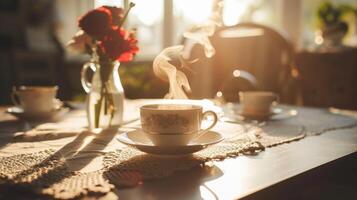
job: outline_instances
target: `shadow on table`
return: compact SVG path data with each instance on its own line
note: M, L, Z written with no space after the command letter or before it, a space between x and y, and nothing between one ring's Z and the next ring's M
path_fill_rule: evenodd
M5 121L0 121L0 149L9 143L24 142L39 142L59 139L76 136L81 132L81 129L73 130L62 130L55 128L38 128L36 127L44 123L29 123L24 121L18 120L7 120Z
M26 187L21 186L17 187L14 185L7 187L8 191L7 191L10 196L14 192L24 190L23 194L31 193L31 186L42 188L43 187L50 186L72 175L71 171L78 171L84 168L93 160L99 156L101 156L103 151L113 139L118 132L115 130L106 130L98 134L94 134L87 131L80 132L75 139L58 150L51 156L40 163L34 166L29 169L25 170L13 177L14 180L23 180L22 177L35 177L30 182L25 183ZM178 172L173 175L174 179L178 178L187 184L179 186L186 190L192 190L196 192L201 189L196 186L208 179L214 179L224 174L216 167L194 167L193 170L187 170L184 172ZM136 185L142 181L140 175L134 171L133 173L121 173L125 181L123 185L132 186ZM163 179L164 182L168 180L164 187L169 191L168 195L170 194L171 188L175 188L175 183L172 178L168 178L168 179ZM155 187L146 186L144 182L144 187L140 186L139 188L143 189L147 192L155 192ZM44 172L34 175L34 173L38 172L37 168L44 168L48 167ZM70 166L70 170L63 174L63 169ZM144 153L144 157L150 157L150 156ZM154 184L161 184L154 180ZM52 164L56 161L58 164L54 165ZM60 160L64 162L57 162ZM200 195L198 192L196 195ZM214 193L211 195L215 196Z
M18 120L3 120L5 121L0 121L0 149L7 144L11 142L12 142L12 138L14 137L15 133L22 131L26 128L26 123Z
M114 192L118 195L120 199L137 199L144 196L153 199L174 199L195 199L218 199L217 195L208 187L204 183L208 181L216 179L222 176L223 172L219 168L215 166L200 166L187 170L178 172L166 178L159 179L149 180L145 182L141 185L137 187L133 188L117 189ZM133 194L138 194L138 196L133 196Z
M98 134L94 134L90 132L86 131L81 132L73 141L67 144L57 151L51 156L40 163L34 166L29 169L25 170L13 177L13 180L23 180L23 177L31 177L34 179L24 185L31 186L39 186L39 188L49 186L59 182L67 177L73 175L69 170L64 173L63 169L67 167L69 162L75 162L77 164L71 166L71 171L77 171L83 168L100 154L100 153L108 144L113 139L117 132L116 130L105 130ZM12 187L7 188L13 191L22 190L30 192L31 188L27 187L20 186L15 188L13 184ZM34 173L38 172L38 168L47 169L45 170L41 170L41 173L37 173L34 177ZM74 161L75 157L79 158L78 160ZM65 162L57 162L60 160ZM88 141L89 139L93 139L89 142ZM54 165L53 163L59 163Z

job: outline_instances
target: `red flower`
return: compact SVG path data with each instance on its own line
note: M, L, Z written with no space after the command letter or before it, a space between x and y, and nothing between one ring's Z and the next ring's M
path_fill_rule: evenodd
M137 41L134 35L125 30L121 28L113 28L103 40L99 42L99 46L101 51L106 55L113 60L117 60L121 62L126 62L131 61L136 53L138 52Z
M112 25L112 17L111 12L107 9L103 7L101 7L90 11L83 16L79 19L79 27L89 35L94 38L96 39L100 39L104 37L110 30Z
M138 52L137 41L133 33L130 33L120 27L125 19L124 18L132 7L136 4L131 3L130 7L124 16L124 10L121 8L109 6L103 6L88 12L83 16L79 20L79 27L88 35L95 40L95 43L91 43L94 45L98 44L98 54L102 59L106 59L117 60L123 62L131 61L136 53ZM71 42L71 45L76 43Z
M124 14L124 10L121 8L116 7L112 6L102 6L105 8L109 10L111 14L112 18L112 24L115 25L119 25L122 20L123 20Z

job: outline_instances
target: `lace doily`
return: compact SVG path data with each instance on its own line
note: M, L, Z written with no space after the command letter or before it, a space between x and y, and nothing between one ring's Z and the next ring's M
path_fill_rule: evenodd
M178 171L186 170L203 165L208 161L224 159L228 157L234 157L242 154L263 151L265 147L294 140L305 136L301 129L290 127L289 130L295 137L274 135L274 133L255 126L247 125L235 130L235 134L227 135L226 139L220 143L209 147L192 155L179 157L163 157L147 154L139 151L131 147L127 147L114 151L104 153L103 160L103 169L94 172L86 173L74 172L70 170L66 163L66 158L62 155L54 150L48 150L35 153L16 155L8 157L0 157L0 177L4 183L16 186L25 186L38 193L55 197L55 198L66 199L77 197L89 193L106 193L111 190L114 186L121 187L126 187L139 184L145 180L160 178L169 176ZM233 129L226 124L216 127L222 129Z

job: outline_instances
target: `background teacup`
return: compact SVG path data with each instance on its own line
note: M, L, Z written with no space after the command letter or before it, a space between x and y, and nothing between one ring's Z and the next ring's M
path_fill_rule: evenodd
M141 106L140 111L142 129L153 143L156 145L186 145L191 141L198 138L204 134L213 127L214 127L218 119L216 113L212 111L203 112L203 108L201 106L185 104L154 104L150 105ZM213 118L210 125L206 129L201 130L202 120L209 116Z
M251 115L259 115L259 116L272 114L271 113L271 109L273 104L273 102L278 101L278 97L275 93L266 91L248 91L244 92L239 92L239 96L241 107L241 112L242 114Z
M56 97L57 92L58 88L57 86L21 86L13 89L12 96L12 100L15 105L21 108L26 112L31 112L35 113L44 112L49 112L60 107L61 103Z

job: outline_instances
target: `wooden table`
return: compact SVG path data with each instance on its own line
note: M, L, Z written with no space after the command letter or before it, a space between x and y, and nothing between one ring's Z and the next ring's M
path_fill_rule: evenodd
M158 180L147 183L135 188L123 189L118 190L117 193L121 199L232 199L236 199L245 197L255 199L268 199L267 197L274 199L301 199L302 195L310 195L305 193L312 185L305 181L312 180L322 174L327 176L333 167L348 167L353 169L357 169L357 128L353 129L327 133L320 136L312 136L299 141L286 144L267 149L263 152L253 156L243 156L218 162L214 162L212 168L198 169L178 174L172 177L162 180ZM337 173L343 176L352 176L356 178L356 170L353 175L342 172ZM318 187L313 190L317 192L322 189ZM317 194L324 198L327 194ZM353 195L357 196L357 191L353 191ZM338 162L344 159L348 160L345 162ZM314 183L322 183L315 180ZM355 189L357 185L355 181L354 185ZM294 188L297 184L298 188Z
M197 168L187 171L178 173L168 178L148 181L138 187L117 189L100 198L104 199L153 199L236 199L240 198L253 199L302 199L337 198L348 199L357 196L356 185L357 172L357 126L328 132L318 136L311 136L298 141L269 148L256 155L243 155L238 157L210 163L205 168ZM10 194L10 197L24 198L19 194ZM1 120L5 117L0 115Z

